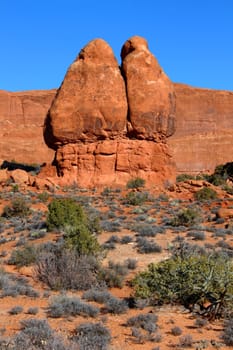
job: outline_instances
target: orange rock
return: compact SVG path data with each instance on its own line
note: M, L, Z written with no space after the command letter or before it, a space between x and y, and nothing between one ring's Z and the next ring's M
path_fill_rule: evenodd
M29 182L29 176L27 172L23 170L19 169L15 169L17 170L14 170L10 172L10 176L14 183L21 185L24 184L28 184Z
M168 146L163 143L156 143L152 141L123 139L117 140L107 140L89 144L69 144L59 147L56 154L56 159L60 174L63 178L63 185L67 180L67 183L75 182L84 187L99 185L107 186L108 185L125 185L130 178L137 177L143 177L149 185L163 185L166 181L171 182L175 182L175 170L171 155Z
M13 160L18 162L30 164L39 164L45 162L50 163L53 159L53 151L46 146L43 135L43 130L44 120L57 90L40 91L10 92L0 90L0 159L9 161Z
M5 184L9 178L9 177L8 173L6 169L1 169L0 172L0 184Z
M229 208L220 208L216 214L217 219L218 218L222 218L224 219L229 218L233 218L233 209Z
M51 107L47 122L45 133L47 142L51 147L56 147L56 144L76 142L78 140L93 142L99 139L104 139L126 134L127 104L125 86L117 61L109 45L103 39L97 39L92 41L85 47L81 51L77 58L67 71L65 78Z
M173 134L175 130L175 98L173 85L160 66L153 54L149 51L147 42L143 37L135 36L126 41L122 48L121 54L122 62L122 70L125 78L129 110L129 119L128 130L131 135L142 139L159 140Z
M233 92L194 88L183 84L174 84L176 97L176 132L168 139L168 143L173 153L174 159L179 173L212 173L217 165L232 161L233 147Z

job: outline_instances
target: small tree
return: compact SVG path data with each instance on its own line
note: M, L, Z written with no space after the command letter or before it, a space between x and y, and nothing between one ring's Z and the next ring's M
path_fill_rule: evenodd
M47 226L50 231L56 229L63 229L67 225L72 226L76 226L82 224L87 224L87 219L85 214L81 205L80 205L74 200L70 198L63 198L61 199L55 199L49 204L48 209L47 222L46 220Z

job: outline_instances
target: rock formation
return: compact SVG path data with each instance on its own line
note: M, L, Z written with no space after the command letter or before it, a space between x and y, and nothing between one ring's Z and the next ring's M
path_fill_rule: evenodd
M124 80L123 81L117 61L109 45L103 39L97 39L92 41L85 47L81 51L77 58L70 67L67 72L63 82L51 107L49 116L50 120L51 132L48 136L48 143L52 135L55 144L60 144L75 143L78 141L93 142L104 139L122 136L126 131L127 104Z
M175 131L175 98L173 85L160 66L153 54L149 51L147 41L143 38L135 36L126 41L122 48L121 54L122 62L122 70L125 78L127 95L129 108L128 121L129 132L137 138L142 139L148 139L158 141L172 135Z
M39 91L17 92L11 93L6 91L0 90L0 166L3 160L16 160L17 162L28 163L36 163L40 164L45 162L50 164L53 159L55 153L47 147L44 141L43 134L43 129L44 119L54 97L56 90L44 91Z
M173 87L169 80L162 71L153 55L149 51L145 38L135 37L126 42L122 49L124 75L127 83L125 84L116 60L111 49L106 42L100 39L93 40L82 50L73 64L69 68L62 84L54 100L48 115L45 134L48 145L56 150L56 161L59 174L65 181L76 182L83 186L100 185L123 184L131 177L140 176L153 183L162 183L167 180L174 180L175 173L174 166L165 138L174 131L174 104ZM141 100L135 91L145 89ZM144 54L141 61L135 60L138 52ZM128 48L128 41L135 52L131 52ZM132 71L136 71L135 76L133 80ZM149 78L152 83L148 84ZM129 108L128 121L127 114Z

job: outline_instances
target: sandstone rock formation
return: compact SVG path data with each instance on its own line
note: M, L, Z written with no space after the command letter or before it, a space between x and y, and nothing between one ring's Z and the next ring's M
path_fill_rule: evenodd
M151 183L160 184L175 178L175 172L169 149L166 143L166 137L174 131L174 101L172 84L162 71L153 55L149 51L143 38L137 37L130 39L135 50L132 55L127 48L127 41L122 50L124 58L123 67L125 73L126 85L111 49L106 42L100 39L93 40L82 50L73 64L69 68L62 84L53 102L46 121L45 136L48 145L56 150L56 162L59 174L65 182L77 182L81 186L123 184L132 177L141 176ZM144 93L141 100L136 91L144 88ZM141 61L135 60L138 53L143 53ZM128 129L126 129L128 108L129 108L128 123ZM137 72L134 80L132 74L132 70ZM128 94L128 85L130 90Z
M109 45L103 39L97 39L90 42L87 46L82 49L77 58L70 67L67 72L63 82L51 107L49 115L49 120L51 131L46 139L50 144L52 136L54 144L63 144L81 141L93 142L100 139L110 138L123 135L126 131L127 104L124 80L123 81L117 61Z
M165 180L168 182L174 180L175 175L174 168L174 164L168 146L164 143L156 143L152 141L140 140L116 139L87 144L68 144L58 148L56 155L59 170L59 174L63 177L64 183L68 183L78 182L79 185L83 187L97 185L108 186L116 184L124 186L129 179L138 176L143 178L152 185L164 184Z
M174 135L168 139L168 143L172 151L178 173L212 173L217 165L232 161L233 157L233 92L212 90L208 89L200 89L181 84L174 84L176 97L176 131Z
M0 166L4 160L12 161L13 160L24 163L37 163L39 164L44 162L51 163L55 153L47 147L44 141L43 134L43 126L45 117L57 90L43 91L16 92L12 93L6 91L0 90Z
M122 70L125 78L127 95L129 108L128 121L129 132L137 138L144 139L154 140L158 141L172 135L175 131L175 98L173 85L160 66L158 62L148 48L147 41L143 38L135 36L126 41L122 48L121 54L122 62Z

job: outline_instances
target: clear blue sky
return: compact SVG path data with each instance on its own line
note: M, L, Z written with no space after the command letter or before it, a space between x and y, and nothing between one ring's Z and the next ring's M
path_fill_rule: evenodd
M105 39L112 47L117 58L120 62L120 51L123 44L128 38L134 35L139 35L144 37L148 40L150 49L156 56L164 70L173 81L186 83L195 86L233 91L233 0L120 0L116 1L68 0L0 0L0 45L1 49L0 60L0 89L15 91L35 89L48 89L58 87L62 81L67 69L84 45L91 40L98 37Z

